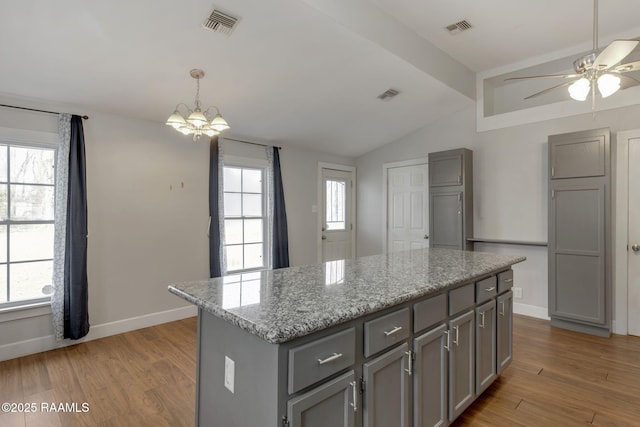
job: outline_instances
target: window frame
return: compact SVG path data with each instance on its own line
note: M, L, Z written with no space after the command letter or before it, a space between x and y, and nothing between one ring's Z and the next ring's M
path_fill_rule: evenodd
M53 225L55 230L55 195L57 190L56 173L58 165L58 154L59 146L57 133L30 131L0 127L0 143L7 152L7 180L0 183L0 185L7 185L7 217L10 213L11 178L10 159L10 147L18 147L49 150L53 150L53 157L54 177L53 184L33 184L41 186L53 187L54 195L54 217L50 220L26 220L0 219L0 227L7 227L6 242L0 242L7 247L7 258L5 262L0 262L0 266L6 266L6 288L0 290L6 298L11 287L10 278L10 269L11 265L42 261L53 261L55 256L54 252L51 258L10 261L10 241L11 237L10 230L11 225L25 225L40 224ZM27 317L32 317L35 313L21 313L22 310L38 311L47 310L51 303L51 295L42 297L0 302L0 321L17 319Z
M221 210L220 217L223 224L223 229L226 235L226 228L223 223L229 219L242 219L244 224L245 219L263 219L262 240L262 252L263 266L230 270L226 258L226 248L230 246L244 246L251 243L245 243L244 238L242 243L227 244L225 235L223 240L222 253L224 260L224 270L223 275L235 275L266 270L271 268L271 245L269 229L271 220L269 209L269 165L266 159L247 158L243 157L228 155L224 156L222 174L224 177L224 168L234 168L254 170L260 170L262 174L262 184L261 188L262 204L262 216L225 216L224 202ZM224 201L224 178L222 181L222 198ZM241 192L230 192L236 194L259 194ZM244 263L244 253L243 255L243 265Z

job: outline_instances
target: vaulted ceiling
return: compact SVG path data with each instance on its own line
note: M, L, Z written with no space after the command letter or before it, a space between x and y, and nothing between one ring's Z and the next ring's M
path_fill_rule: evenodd
M184 0L89 1L75 0L25 0L5 3L0 16L0 93L60 102L86 109L124 115L162 124L180 101L192 105L196 83L189 75L190 68L203 68L207 74L201 83L202 104L218 106L230 124L232 136L290 145L347 156L356 157L474 103L475 73L558 51L582 50L592 42L592 2L588 0L481 0L266 0ZM636 0L607 0L600 3L600 36L606 43L619 34L637 34L640 3ZM241 19L230 36L210 31L200 25L214 7ZM445 26L467 19L473 28L451 36ZM389 102L376 97L391 87L401 93Z

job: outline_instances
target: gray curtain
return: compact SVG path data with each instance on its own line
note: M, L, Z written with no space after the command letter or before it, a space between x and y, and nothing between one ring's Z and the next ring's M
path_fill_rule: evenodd
M70 122L70 134L68 180L67 211L64 270L64 338L77 339L81 338L89 332L88 298L87 257L87 230L86 168L84 138L82 120L81 116L73 115Z
M209 253L210 277L221 277L221 255L220 257L221 250L220 230L219 203L219 145L218 136L211 137L210 148L209 177L209 212L210 216L209 229Z
M272 267L275 269L289 267L288 229L284 195L279 154L279 149L276 147L272 147L273 153L273 222L272 220L273 227L272 234L273 238L272 251Z

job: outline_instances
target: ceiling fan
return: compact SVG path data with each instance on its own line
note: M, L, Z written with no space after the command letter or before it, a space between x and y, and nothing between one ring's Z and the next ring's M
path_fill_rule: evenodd
M598 0L594 0L593 39L593 51L577 59L573 63L575 74L554 74L508 78L504 80L520 80L540 78L561 78L570 80L528 96L524 100L533 98L561 88L567 87L571 98L584 102L591 91L593 103L595 101L595 85L604 99L621 89L625 89L640 84L639 80L623 73L640 70L640 61L617 65L635 49L640 42L636 40L615 40L598 54Z

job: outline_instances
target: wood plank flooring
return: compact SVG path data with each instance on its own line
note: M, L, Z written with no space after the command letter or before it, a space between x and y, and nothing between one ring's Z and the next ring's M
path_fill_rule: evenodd
M38 409L35 413L0 413L0 426L194 426L196 319L191 318L0 363L0 402L35 403ZM514 320L514 361L498 380L455 422L454 426L640 426L640 337L615 336L605 339L553 328L546 321L515 315ZM40 404L78 403L78 413L42 412ZM89 403L89 412L82 412L82 402Z

